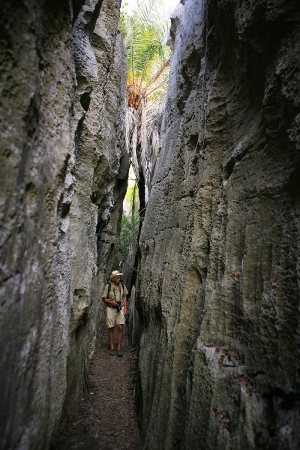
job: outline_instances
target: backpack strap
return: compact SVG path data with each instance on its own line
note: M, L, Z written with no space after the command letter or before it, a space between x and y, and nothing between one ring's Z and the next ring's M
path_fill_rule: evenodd
M121 282L121 301L123 300L124 292L124 286L125 286L122 280ZM108 297L111 289L111 281L109 281L108 284L108 295L107 293Z

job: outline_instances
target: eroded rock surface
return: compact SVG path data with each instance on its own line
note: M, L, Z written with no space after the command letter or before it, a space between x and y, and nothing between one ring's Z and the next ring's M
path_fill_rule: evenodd
M54 437L63 415L63 424L75 416L81 392L83 375L93 350L97 324L102 310L101 294L108 272L116 262L117 234L128 168L123 132L126 77L126 57L118 26L120 0L56 1L21 0L16 2L3 0L0 7L1 35L0 43L1 77L1 207L1 357L1 449L46 449Z
M141 258L136 297L141 326L139 373L140 418L145 449L282 449L295 449L300 447L299 390L299 274L300 102L299 3L295 1L213 1L187 0L173 13L172 28L174 52L164 123L162 150L157 166L140 241Z

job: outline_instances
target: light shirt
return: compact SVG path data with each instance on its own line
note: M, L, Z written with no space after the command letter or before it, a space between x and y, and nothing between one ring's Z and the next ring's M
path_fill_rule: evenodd
M128 293L128 291L125 285L124 284L124 289L121 283L119 285L119 289L114 289L114 284L112 281L109 293L108 292L108 284L106 285L103 293L102 298L106 298L110 300L115 300L116 302L120 301L121 303L121 307L123 307L123 297L127 295Z

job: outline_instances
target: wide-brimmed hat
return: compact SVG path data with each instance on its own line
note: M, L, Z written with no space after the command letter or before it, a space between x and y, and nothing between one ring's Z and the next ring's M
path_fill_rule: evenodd
M112 271L112 272L110 276L110 279L112 279L116 277L116 276L120 276L124 275L117 270L116 270Z

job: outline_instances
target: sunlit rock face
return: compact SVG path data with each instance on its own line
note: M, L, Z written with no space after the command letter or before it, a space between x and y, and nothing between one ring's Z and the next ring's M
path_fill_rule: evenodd
M174 52L164 120L162 148L154 178L140 243L141 255L136 297L141 325L139 372L139 412L145 449L279 449L284 450L300 448L299 387L299 278L300 102L299 1L213 1L187 0L172 15L172 29Z
M54 1L21 0L17 2L2 0L0 7L1 35L0 43L1 135L1 290L1 410L0 447L10 449L47 449L59 427L76 415L78 401L81 397L83 374L93 350L97 324L102 310L101 294L107 274L116 261L117 236L128 167L123 134L126 76L126 60L124 48L118 29L120 0Z

